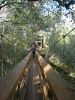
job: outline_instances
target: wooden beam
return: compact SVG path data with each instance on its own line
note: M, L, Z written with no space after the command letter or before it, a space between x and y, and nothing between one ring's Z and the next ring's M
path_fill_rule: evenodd
M13 91L14 88L17 83L18 85L18 81L22 76L22 75L25 71L27 67L27 65L30 59L31 55L31 53L30 53L18 64L17 65L14 69L10 71L4 79L0 81L0 100L10 100L9 97L12 98L10 96L12 91Z
M60 76L58 72L53 69L52 66L47 63L41 55L37 52L36 52L38 60L43 71L44 75L46 79L49 83L52 88L57 99L58 100L75 100L75 91L70 87L69 86L67 82L66 84L66 81Z

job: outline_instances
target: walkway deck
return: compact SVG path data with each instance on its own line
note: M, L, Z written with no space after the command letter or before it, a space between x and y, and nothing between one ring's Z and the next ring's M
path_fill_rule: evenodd
M29 69L28 82L26 90L25 99L26 100L43 100L43 95L41 87L40 83L41 85L40 81L41 83L40 79L39 72L40 69L38 65L37 67L37 64L36 59L32 59L30 68Z
M0 81L0 100L75 100L75 90L69 87L68 85L62 77L53 69L51 65L49 65L41 55L37 52L36 54L36 58L34 59L32 58L31 51L20 63L16 65L14 69L9 72L4 79Z

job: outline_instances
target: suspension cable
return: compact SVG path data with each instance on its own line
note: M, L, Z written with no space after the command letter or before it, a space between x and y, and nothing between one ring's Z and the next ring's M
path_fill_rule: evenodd
M59 39L56 43L57 43L63 39L73 31L75 30L75 26L74 28L67 33L68 34L63 35L63 37Z

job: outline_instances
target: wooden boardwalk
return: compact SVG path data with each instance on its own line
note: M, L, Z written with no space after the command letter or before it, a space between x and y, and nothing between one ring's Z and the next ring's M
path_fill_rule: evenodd
M4 79L0 81L0 100L75 100L75 90L69 87L68 85L62 77L53 69L51 65L49 65L41 55L37 52L36 53L36 58L33 59L32 56L31 52L18 64L17 65L14 69L10 71Z
M38 66L37 65L36 59L32 59L31 63L32 63L29 69L28 82L26 90L25 99L26 100L43 100L43 95L41 87L40 83L41 85L40 81L41 83L39 73L40 67Z

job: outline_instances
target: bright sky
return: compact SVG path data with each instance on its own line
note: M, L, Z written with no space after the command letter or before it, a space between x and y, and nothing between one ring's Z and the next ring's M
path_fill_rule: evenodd
M65 7L61 7L62 8L62 17L61 17L62 21L65 21L65 25L69 27L75 27L75 24L71 18L71 15L70 14L67 15L67 17L63 15L67 14L70 11L66 10L66 8ZM59 6L59 4L56 1L55 2L52 2L50 1L44 4L44 6L43 7L45 7L45 8L43 8L44 15L46 16L48 15L48 10L49 10L51 13L52 11L57 11L58 9L57 6ZM7 12L8 11L6 7L4 7L0 10L0 22L3 21L6 18L7 14L9 13ZM75 11L75 5L69 7L72 8L73 11ZM38 2L35 3L35 7L38 4ZM48 10L45 10L48 9ZM45 8L47 8L45 9ZM39 5L38 5L39 6Z
M61 7L62 11L62 16L61 17L62 21L66 22L64 23L66 26L67 27L71 28L70 29L74 27L75 27L75 23L72 19L71 16L72 18L71 14L68 14L67 13L70 13L69 12L69 10L68 9L67 11L65 7ZM50 2L44 4L44 7L50 10L50 12L53 11L57 11L59 8L56 7L59 6L58 2L54 1L56 2L52 2L48 1ZM72 13L73 12L75 11L75 4L69 7L73 10L70 10ZM47 16L48 14L48 12L45 8L44 10L44 15ZM66 15L67 14L67 15L68 16L64 16Z
M8 8L4 7L0 10L0 22L4 20L6 18L7 14L7 9Z

